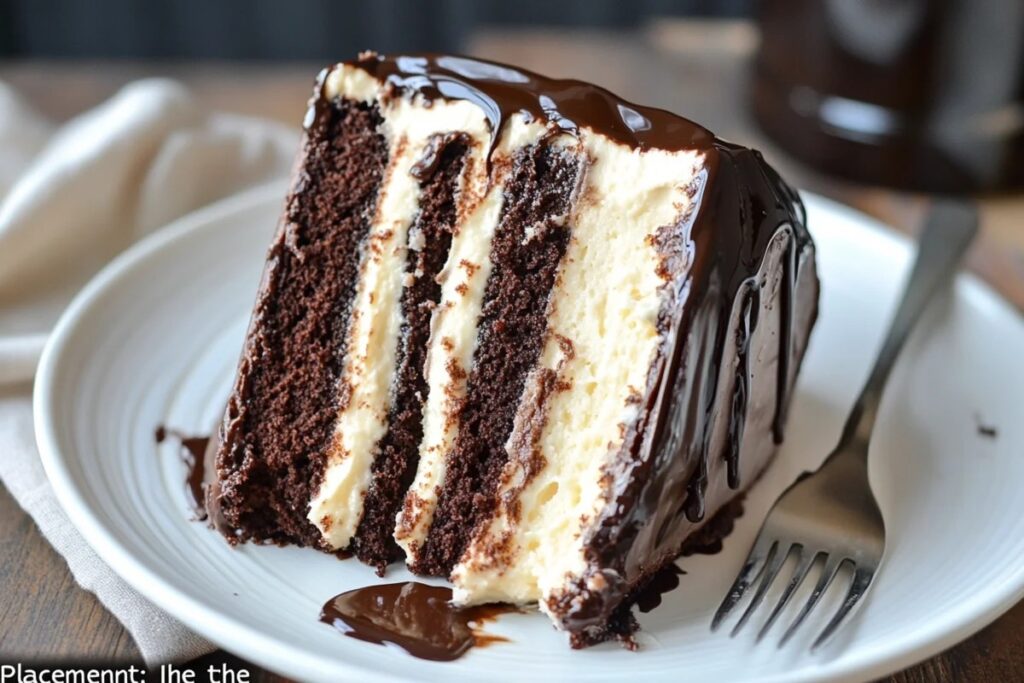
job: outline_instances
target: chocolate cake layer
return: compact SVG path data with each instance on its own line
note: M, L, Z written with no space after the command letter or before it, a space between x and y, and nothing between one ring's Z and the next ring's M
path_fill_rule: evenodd
M492 492L508 456L505 450L526 377L537 361L547 327L548 298L572 228L564 224L578 183L581 161L563 149L538 144L517 154L505 190L504 208L491 247L492 272L485 289L483 307L477 324L478 344L469 378L466 398L459 414L460 429L452 451L447 456L447 474L423 551L412 567L414 571L432 576L447 576L460 557L479 521L486 518L493 509Z
M463 134L435 135L423 156L414 168L421 186L423 199L409 240L420 248L410 248L406 271L407 282L400 301L403 321L388 429L379 445L379 451L373 463L373 479L364 499L364 510L353 541L353 550L360 560L376 567L380 574L389 563L403 556L393 537L394 522L416 469L419 445L422 439L422 407L428 390L424 370L432 314L441 298L441 286L436 280L447 260L457 217L456 209L461 175L468 150L467 139Z
M340 101L323 105L323 114L307 132L303 154L280 228L272 244L234 388L221 429L221 444L217 459L218 482L211 490L224 522L232 529L230 538L319 546L321 534L305 519L310 497L320 479L324 457L332 439L346 329L360 252L388 154L377 129L381 119L375 106Z

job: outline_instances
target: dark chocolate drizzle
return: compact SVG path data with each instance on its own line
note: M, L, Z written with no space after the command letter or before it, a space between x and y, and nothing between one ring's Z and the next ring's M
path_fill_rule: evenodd
M413 165L410 170L410 175L422 183L430 179L437 170L441 162L445 150L455 143L465 144L467 137L463 132L452 132L445 134L435 134L430 137L420 157Z
M196 521L207 521L209 525L224 534L234 533L221 513L219 502L216 492L219 484L216 474L216 455L221 441L215 436L188 436L177 430L160 425L156 428L154 436L157 443L161 443L170 436L178 440L181 447L181 458L187 469L185 487Z
M681 576L687 573L674 563L669 563L655 574L635 597L635 603L640 613L649 613L662 604L663 596L679 587Z
M776 444L782 443L784 436L785 419L787 415L791 388L789 379L792 360L792 341L789 337L781 343L777 369L777 399L775 415L773 423L773 434ZM805 231L803 236L804 243L800 245L801 235L796 235L793 239L798 243L786 251L783 262L783 286L786 288L780 300L781 312L781 329L788 335L792 335L794 322L794 288L798 276L797 263L797 253L811 241ZM803 206L798 197L770 168L766 168L774 178L776 186L783 192L788 191L792 196L793 204L798 207L801 215L795 223L798 227L802 227L805 219Z
M547 123L554 131L577 135L580 127L588 127L622 144L641 149L708 149L716 140L709 130L664 110L630 103L599 87L577 80L551 79L523 69L468 57L436 54L382 56L375 53L365 53L350 64L361 69L402 95L418 95L428 102L440 100L467 100L479 106L488 120L491 132L490 151L495 150L508 118L519 112L529 119ZM317 89L303 124L308 128L314 123L326 105L323 88L329 70L323 70L317 80Z
M704 168L691 188L691 208L676 225L663 227L683 247L665 258L677 260L667 271L666 297L658 320L663 339L661 353L650 373L641 417L628 430L625 445L608 471L613 502L585 540L591 570L601 573L608 588L600 591L579 590L580 597L552 607L572 632L600 627L633 589L679 553L688 530L707 515L706 493L714 459L725 459L728 487L741 489L739 456L749 407L752 361L748 356L749 340L758 327L758 298L768 283L757 278L768 247L778 233L785 233L775 404L772 426L774 440L780 442L793 375L795 331L803 344L811 325L794 331L794 290L813 249L799 198L754 151L718 139L703 127L664 110L636 105L583 81L551 79L514 67L464 57L435 55L382 56L367 52L351 63L390 87L390 96L420 97L427 102L449 99L472 101L484 111L491 129L490 152L496 148L509 117L517 113L548 125L551 134L579 135L586 128L636 149L693 150L704 154ZM313 124L324 107L323 74L306 123ZM737 302L744 307L738 338L728 339L732 308ZM719 396L719 378L735 373L732 396ZM721 419L728 425L725 443L713 445L715 428ZM722 367L726 348L736 350L736 368Z
M739 460L739 451L745 424L746 413L749 400L749 389L751 374L750 347L752 331L757 328L757 318L760 308L760 288L755 280L751 278L745 281L741 288L741 311L740 326L736 331L737 369L742 380L734 383L733 402L729 419L729 451L726 456L728 484L733 490L740 487ZM777 408L776 418L782 411ZM778 418L772 423L778 426ZM787 376L780 371L779 377ZM780 359L779 366L784 365Z
M374 585L342 593L325 602L319 620L334 627L348 636L376 644L393 643L417 658L435 661L449 661L457 659L473 648L508 640L503 637L482 633L479 627L485 622L505 613L516 612L516 608L505 605L487 605L461 608L451 605L452 589L415 582L404 582L382 585Z
M188 436L177 430L168 428L162 425L157 427L154 435L157 443L161 443L169 437L176 439L179 443L181 448L181 459L187 470L185 486L196 521L206 521L208 517L205 502L205 491L206 483L205 479L207 452L210 448L211 436Z

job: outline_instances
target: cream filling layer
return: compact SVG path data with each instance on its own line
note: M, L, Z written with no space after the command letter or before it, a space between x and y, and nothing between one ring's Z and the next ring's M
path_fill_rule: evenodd
M392 385L396 369L398 343L403 319L401 307L411 226L417 214L420 200L420 188L410 169L422 157L431 136L460 130L483 147L489 135L486 120L481 109L465 101L438 101L429 106L409 98L378 100L383 119L382 132L389 147L389 160L366 242L347 337L347 350L341 385L341 409L337 418L332 446L328 454L322 483L310 503L309 520L318 527L326 544L333 549L349 546L363 512L363 498L369 486L378 443L387 431ZM344 66L331 72L325 82L325 94L364 101L380 92L379 84L360 70Z
M466 382L476 348L478 323L486 284L492 269L490 257L491 243L503 209L503 182L509 161L518 150L538 142L545 135L546 127L528 121L517 113L509 119L492 157L493 177L488 177L487 165L482 157L473 165L474 175L469 184L473 190L464 194L457 231L454 235L448 260L439 277L442 287L442 299L431 320L431 333L425 371L429 389L423 412L423 436L416 475L396 520L395 540L405 552L409 563L414 565L432 523L439 494L446 475L447 456L452 448L458 432L458 412L466 393Z
M323 95L329 99L340 97L347 99L369 103L377 100L381 86L379 81L364 70L347 64L340 64L330 69L324 81L323 90ZM314 92L314 97L318 96Z
M547 338L537 369L531 374L509 443L510 457L499 483L497 512L476 534L452 574L455 601L461 604L495 602L524 603L538 601L545 610L545 598L582 575L586 567L582 538L607 501L601 480L604 466L621 445L626 427L638 417L637 397L641 396L659 344L657 321L664 282L656 270L661 260L653 238L661 227L676 224L690 203L687 188L703 166L703 155L693 151L635 150L583 129L579 144L591 161L582 195L569 219L572 235L549 301ZM537 407L532 398L544 394L541 382L556 387L547 394L539 429Z

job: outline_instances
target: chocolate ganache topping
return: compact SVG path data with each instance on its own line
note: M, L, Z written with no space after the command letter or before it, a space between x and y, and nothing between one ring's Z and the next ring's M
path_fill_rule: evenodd
M471 58L428 54L384 56L366 52L351 64L393 87L394 96L471 101L483 109L491 129L490 153L495 149L509 117L517 113L550 126L551 134L580 135L583 128L635 149L692 150L704 155L703 169L689 190L692 202L677 224L661 228L658 246L667 265L666 273L686 273L668 281L659 320L663 341L645 387L642 416L629 428L625 444L607 469L612 503L586 539L586 554L602 580L583 577L574 593L561 596L565 625L574 631L598 628L618 609L629 609L631 595L678 555L690 530L706 516L705 493L719 472L732 490L741 487L739 455L750 404L750 377L764 360L750 357L750 340L761 325L778 340L773 421L775 441L781 441L789 388L794 376L794 287L806 270L813 279L812 247L800 198L765 163L758 152L725 142L695 123L664 110L632 104L602 88L579 81L551 79L525 70ZM721 401L719 379L727 347L735 353L731 398ZM320 95L313 100L305 122L308 129L328 108L322 89L328 70L319 75ZM777 283L764 268L768 252L782 262L782 279ZM761 298L777 292L778 315L760 316ZM737 338L724 341L736 306L741 322Z
M446 100L465 100L475 103L484 111L491 129L491 151L496 147L505 124L512 114L521 113L530 119L551 124L554 133L576 134L581 126L586 126L622 144L641 149L705 149L713 145L715 138L708 130L688 120L661 109L637 105L621 99L605 89L580 81L549 78L521 69L468 57L431 54L382 56L375 53L364 53L352 64L404 95L418 95L427 101ZM318 77L320 96L314 98L303 124L309 129L327 105L322 91L329 69L324 69Z

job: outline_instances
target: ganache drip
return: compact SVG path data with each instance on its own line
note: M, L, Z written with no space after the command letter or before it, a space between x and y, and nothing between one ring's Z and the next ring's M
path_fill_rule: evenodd
M686 236L694 260L689 273L668 298L662 313L663 351L651 372L644 414L628 432L625 447L609 470L614 481L626 482L615 495L615 502L584 542L590 566L608 568L625 579L575 605L562 619L569 630L581 630L603 622L628 593L630 582L644 571L644 564L675 556L683 539L679 534L679 515L696 524L707 515L706 499L711 458L725 458L727 485L734 490L741 488L739 459L750 397L751 360L748 356L750 340L760 322L755 312L766 284L755 279L771 240L780 232L786 233L782 264L778 342L778 371L773 422L774 439L781 440L789 389L794 340L793 311L800 253L811 245L798 196L753 152L718 140L705 159L709 175L694 194L699 210L679 227ZM720 404L717 383L722 372L735 372L734 394ZM733 304L743 305L738 338L727 339ZM712 451L712 435L717 419L728 420L724 444ZM722 368L726 348L736 348L736 370ZM717 405L728 414L717 415Z
M729 423L729 450L726 454L728 485L734 490L740 488L739 454L749 400L749 389L751 378L750 346L752 335L757 326L760 307L760 287L758 282L752 278L745 281L742 297L740 324L735 342L737 349L737 380L734 386L733 398ZM777 406L776 417L782 412L781 407ZM773 422L777 426L780 421L776 418ZM786 376L780 371L780 378ZM784 394L778 392L779 398Z
M551 79L526 70L468 57L431 54L383 56L375 53L365 53L349 65L359 68L404 96L419 96L426 102L445 100L466 100L478 105L486 116L491 133L488 159L500 141L501 135L511 116L518 113L530 120L546 123L556 132L578 135L581 128L589 128L622 144L639 149L709 149L714 143L715 137L705 128L664 110L630 103L599 87L577 80ZM307 128L312 127L326 104L323 89L329 70L323 70L317 78L317 90L303 124Z

